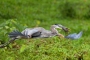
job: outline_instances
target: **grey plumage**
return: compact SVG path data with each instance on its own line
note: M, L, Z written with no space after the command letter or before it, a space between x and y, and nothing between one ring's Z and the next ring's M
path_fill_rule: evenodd
M64 28L64 26L57 24L53 25L52 25L50 29L51 30L47 30L41 27L29 28L27 28L21 32L17 31L14 31L9 34L9 37L12 38L33 38L37 37L42 38L51 37L55 36L59 34L57 30L56 29L56 28L60 28L60 29Z
M38 37L41 35L41 32L36 32L32 34L31 38Z
M80 31L77 35L77 33L70 34L67 36L65 36L65 38L74 39L74 40L77 39L81 38L81 37L83 33L83 31Z

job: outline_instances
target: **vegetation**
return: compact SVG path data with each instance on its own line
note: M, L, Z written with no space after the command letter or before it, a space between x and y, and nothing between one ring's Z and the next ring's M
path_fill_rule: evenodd
M16 0L18 1L10 0L4 0L0 1L0 35L0 44L2 44L6 42L10 39L7 34L16 29L20 31L28 27L30 28L34 27L39 26L43 27L49 30L49 29L52 24L57 24L55 23L61 24L69 28L70 30L69 34L72 33L76 32L77 33L81 31L83 31L83 35L80 39L76 40L72 40L63 38L55 37L49 38L27 39L19 39L10 44L6 47L2 48L0 48L0 59L3 60L90 60L90 45L89 47L90 42L89 33L90 29L89 18L90 14L89 13L90 7L89 9L90 1L88 0L82 0L76 1L78 0L73 1L69 0L36 0L38 1L32 0ZM65 33L63 31L59 32L65 35Z

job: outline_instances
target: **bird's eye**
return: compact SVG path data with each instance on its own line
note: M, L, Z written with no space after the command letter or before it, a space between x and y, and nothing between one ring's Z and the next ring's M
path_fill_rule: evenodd
M57 25L59 24L55 24L53 25Z

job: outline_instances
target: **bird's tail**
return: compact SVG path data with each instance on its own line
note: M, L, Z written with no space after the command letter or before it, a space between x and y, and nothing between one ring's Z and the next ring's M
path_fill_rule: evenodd
M16 30L12 31L14 32L9 33L9 37L12 38L21 38L26 36L24 35L20 32Z

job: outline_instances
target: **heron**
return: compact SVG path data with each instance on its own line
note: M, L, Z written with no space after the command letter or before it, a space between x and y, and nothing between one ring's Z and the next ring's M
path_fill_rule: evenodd
M21 38L46 38L55 36L59 36L64 37L64 35L60 34L57 29L58 28L65 31L66 33L68 31L67 27L64 26L60 24L53 24L55 25L51 25L50 30L46 30L46 29L42 27L28 28L27 28L21 32L20 32L16 30L10 33L9 32L9 37L12 38L18 38L16 39Z

